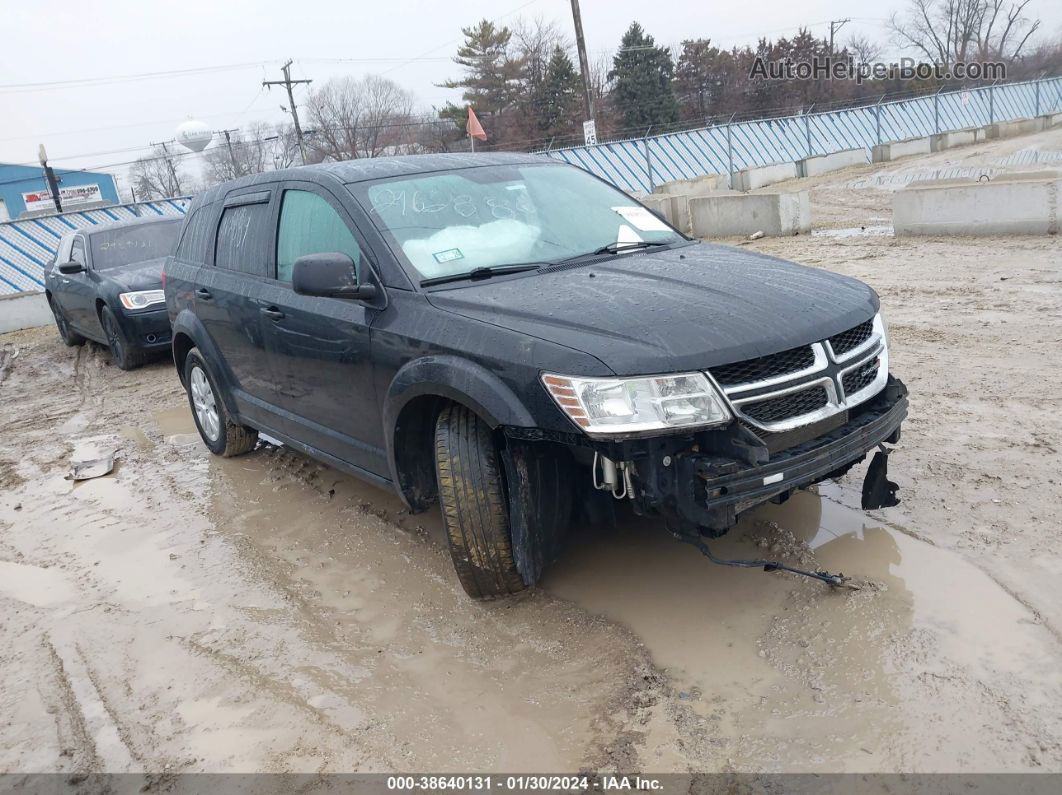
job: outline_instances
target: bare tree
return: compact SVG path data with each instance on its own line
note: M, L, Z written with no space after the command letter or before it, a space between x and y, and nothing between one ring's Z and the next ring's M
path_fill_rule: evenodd
M1031 20L1024 13L1030 0L918 0L909 0L908 9L902 14L894 13L888 23L894 38L899 45L916 51L933 61L948 64L976 59L997 58L1008 61L1017 59L1033 34L1040 26L1040 20Z
M313 133L306 143L318 159L343 160L409 151L414 137L412 121L414 105L413 95L389 79L369 74L361 79L347 77L332 79L311 94L305 104Z
M558 47L570 54L572 45L570 40L555 20L546 20L542 15L530 20L519 18L512 28L512 37L516 52L516 58L523 62L525 85L533 91L544 79L549 61L554 51Z
M879 43L866 36L860 35L853 35L847 41L845 46L855 61L859 63L873 63L879 61L883 53L883 48Z
M203 154L206 167L204 177L207 184L215 184L240 177L291 166L298 161L298 144L291 124L272 125L262 122L252 123L246 130L231 132L228 141L223 138Z
M184 175L179 161L175 154L166 150L161 145L155 147L150 155L138 159L129 169L129 179L138 200L159 199L177 196L191 188L189 179Z

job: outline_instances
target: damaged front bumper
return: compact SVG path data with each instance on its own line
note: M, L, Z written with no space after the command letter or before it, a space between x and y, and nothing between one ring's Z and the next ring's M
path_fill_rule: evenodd
M739 426L727 433L711 432L681 450L664 440L653 440L647 454L629 457L638 478L633 498L637 508L664 516L673 532L684 534L698 532L719 536L733 526L741 513L768 500L782 501L795 490L831 478L840 477L877 447L899 441L900 427L907 414L907 389L899 380L892 376L879 394L850 413L846 422L816 437L769 454L761 440ZM864 509L896 505L895 486L885 479L885 456L879 453L869 470L864 488Z

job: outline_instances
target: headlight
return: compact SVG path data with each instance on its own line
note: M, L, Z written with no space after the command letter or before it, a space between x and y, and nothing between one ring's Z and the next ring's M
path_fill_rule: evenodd
M125 308L133 310L145 308L154 304L165 302L165 293L161 290L147 290L122 293L118 297Z
M543 374L541 381L564 413L589 434L627 434L658 430L700 427L724 424L732 418L722 399L703 373L690 373L677 375L631 378L582 378Z

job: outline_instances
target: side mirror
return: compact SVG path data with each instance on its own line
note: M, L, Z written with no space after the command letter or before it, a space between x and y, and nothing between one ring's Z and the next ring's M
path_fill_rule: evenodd
M292 276L292 286L296 294L311 296L367 300L377 296L377 287L371 283L358 284L353 260L348 255L337 252L303 255L294 262Z
M70 275L86 271L84 265L75 261L68 261L58 265L59 272L65 274Z

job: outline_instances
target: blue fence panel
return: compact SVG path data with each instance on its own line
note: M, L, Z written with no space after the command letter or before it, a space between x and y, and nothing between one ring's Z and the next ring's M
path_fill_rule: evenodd
M190 201L186 196L174 199L119 205L0 223L0 295L29 291L40 291L43 287L43 266L54 257L60 238L68 231L147 216L154 217L183 215Z
M738 170L863 147L869 152L874 145L1050 113L1062 112L1062 77L1002 85L893 101L843 110L729 124L617 142L549 151L544 154L579 166L630 193L646 193L664 182Z

